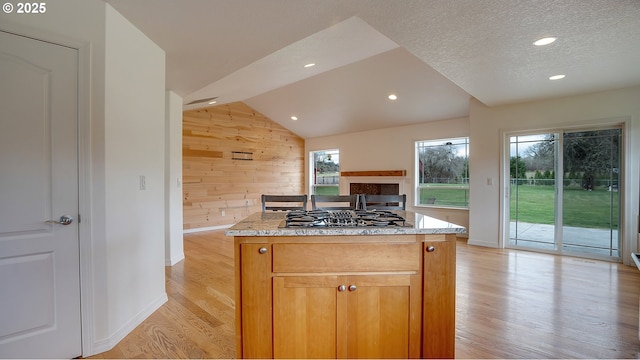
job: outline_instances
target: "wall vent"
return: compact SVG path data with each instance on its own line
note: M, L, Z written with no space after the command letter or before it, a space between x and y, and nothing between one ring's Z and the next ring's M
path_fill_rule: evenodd
M212 101L217 99L219 97L212 97L210 98L200 99L192 101L186 104L189 105L198 104Z

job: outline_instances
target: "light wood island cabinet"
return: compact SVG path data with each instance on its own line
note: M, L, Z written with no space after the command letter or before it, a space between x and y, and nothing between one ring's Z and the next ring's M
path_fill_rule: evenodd
M236 355L240 358L454 358L455 332L455 233L465 231L458 227L433 228L433 233L411 233L425 231L386 231L379 229L373 232L340 229L342 234L329 231L301 231L269 227L269 218L259 214L248 224L239 223L226 233L235 237L236 285ZM242 226L261 228L254 233ZM256 224L256 217L261 218L262 224Z

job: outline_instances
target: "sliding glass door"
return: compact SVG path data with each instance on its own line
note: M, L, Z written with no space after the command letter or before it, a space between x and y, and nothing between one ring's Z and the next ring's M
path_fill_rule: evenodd
M573 130L509 136L509 172L510 176L509 199L509 247L518 247L598 258L617 260L621 258L620 236L618 230L620 226L620 174L622 129L618 128Z
M551 133L543 134L519 135L510 137L510 159L509 163L510 183L509 193L510 225L509 245L513 247L525 247L551 251L557 250L555 231L557 209L556 186L555 175L558 161L557 156L558 134Z
M621 129L605 129L600 130L565 132L563 136L563 163L565 178L563 179L562 236L563 250L573 253L594 254L616 258L621 258L620 236L618 231L620 227L620 199Z

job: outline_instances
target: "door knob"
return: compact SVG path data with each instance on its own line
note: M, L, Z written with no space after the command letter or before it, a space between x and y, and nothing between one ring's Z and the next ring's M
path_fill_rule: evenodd
M74 219L73 218L72 216L66 215L62 215L59 220L48 220L44 222L48 224L53 224L68 225L72 223Z
M345 285L341 285L338 287L338 291L342 292L345 291L346 291L346 287Z
M355 285L350 285L349 287L349 291L353 291L352 292L357 290L357 286Z

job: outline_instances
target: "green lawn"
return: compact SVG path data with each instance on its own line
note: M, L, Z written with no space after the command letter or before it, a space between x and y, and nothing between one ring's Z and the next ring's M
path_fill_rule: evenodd
M564 214L563 225L590 228L618 229L619 193L615 192L610 192L605 188L597 188L590 192L579 188L564 188ZM511 196L510 215L512 221L516 220L516 199L518 203L517 220L523 222L542 224L554 224L555 218L555 188L551 186L541 186L521 185L511 187ZM469 189L463 187L446 189L435 186L420 189L421 203L426 204L429 198L435 198L435 206L443 206L464 207L468 206ZM316 194L329 195L338 195L338 187L320 186L316 188Z
M445 186L450 187L450 185L444 184L440 186L436 185L431 185L428 187L420 189L420 204L429 204L428 199L435 199L434 205L438 206L467 207L469 198L469 188L461 186L458 188L442 188Z
M315 194L320 195L339 195L339 187L337 186L328 186L316 185L315 188Z
M619 205L619 197L617 192L610 192L605 189L596 189L592 191L587 191L575 188L571 189L564 188L563 208L563 223L567 226L594 228L617 229L618 225ZM518 203L517 220L523 222L546 224L554 224L555 218L555 188L551 186L535 186L521 185L511 187L511 199L510 212L511 220L516 220L516 200Z

